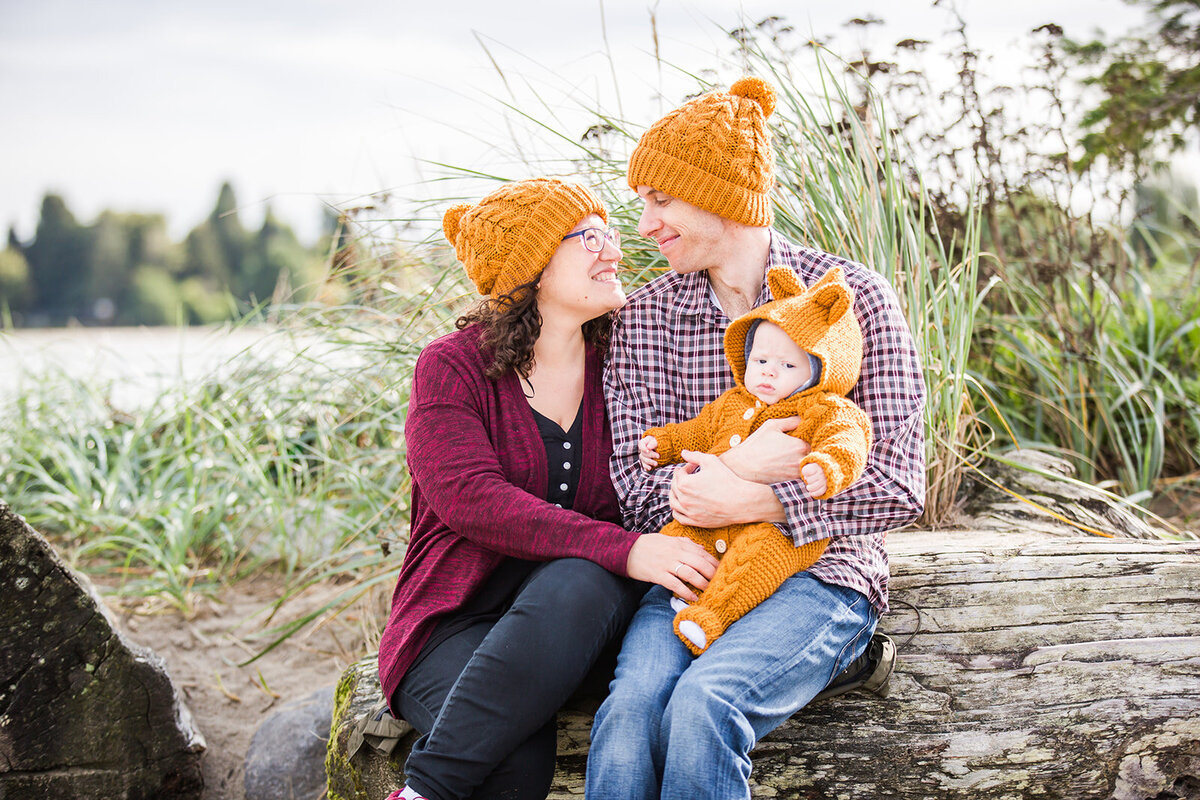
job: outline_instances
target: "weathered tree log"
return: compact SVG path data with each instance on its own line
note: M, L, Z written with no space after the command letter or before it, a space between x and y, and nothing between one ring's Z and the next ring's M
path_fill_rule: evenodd
M1135 538L1157 539L1167 532L1142 519L1132 509L1089 485L1071 481L1075 476L1075 470L1069 462L1045 452L1025 449L1000 453L1004 461L989 461L981 472L969 472L958 498L957 527L966 529L1038 531L1055 535L1084 532Z
M889 536L893 609L880 626L900 644L900 658L887 699L851 694L808 707L759 743L753 753L753 797L802 798L1111 798L1200 798L1200 543L1051 535L1041 531L903 531ZM365 748L352 760L345 758L345 742L354 718L379 699L379 687L371 658L348 668L338 689L327 767L331 800L379 800L401 784L409 740L389 759ZM560 714L559 757L553 798L579 797L595 698Z
M44 539L0 501L0 800L38 800L42 798L105 798L131 800L196 800L203 790L200 760L205 744L158 656L127 641L112 627L90 582L70 571Z

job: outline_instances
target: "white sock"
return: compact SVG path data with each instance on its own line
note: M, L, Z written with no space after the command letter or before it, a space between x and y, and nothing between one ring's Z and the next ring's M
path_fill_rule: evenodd
M694 645L700 649L705 649L707 642L706 635L698 624L691 620L684 620L679 623L679 631L683 635Z

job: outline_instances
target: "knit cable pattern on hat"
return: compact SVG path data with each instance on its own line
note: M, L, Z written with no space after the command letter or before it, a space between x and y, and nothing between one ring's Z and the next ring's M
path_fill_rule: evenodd
M595 214L607 222L607 210L587 187L551 178L536 178L503 185L475 204L459 204L447 210L443 218L443 231L479 292L484 295L501 296L536 278L546 266L565 235L586 215Z
M686 103L651 126L642 136L630 159L627 176L630 187L649 186L722 217L755 226L769 226L774 219L769 195L774 184L774 158L767 118L773 113L776 101L773 87L758 78L743 78L733 84L729 91L714 91Z

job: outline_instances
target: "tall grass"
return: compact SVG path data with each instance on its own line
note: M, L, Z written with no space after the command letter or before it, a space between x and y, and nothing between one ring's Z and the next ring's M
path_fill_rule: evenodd
M107 565L123 578L124 592L164 594L186 609L193 595L266 563L276 563L289 575L327 554L341 554L368 539L362 534L403 520L408 505L402 443L410 350L403 341L382 343L362 337L352 349L308 330L287 345L294 355L281 364L243 352L221 376L194 383L184 382L130 413L113 407L109 390L64 375L43 377L0 411L7 434L0 448L4 498L33 525L60 541L82 564Z
M866 97L852 98L848 86L831 68L838 60L818 52L816 72L820 90L808 95L797 90L801 83L788 61L772 58L756 40L745 40L749 63L778 87L776 130L779 180L777 227L794 239L856 260L878 271L895 288L922 359L926 386L925 427L928 489L922 524L939 524L950 518L964 468L979 457L981 441L971 402L969 364L976 315L991 283L979 287L979 205L974 193L968 193L963 239L951 242L939 235L925 188L903 157L903 146L894 135L888 112L866 81L858 84Z
M1200 297L1181 285L1154 285L1153 280L1171 265L1136 262L1122 278L1103 274L1088 264L1076 263L1049 283L1006 281L1005 304L982 315L978 333L981 352L988 354L978 362L982 380L998 400L1003 414L1022 445L1055 449L1073 461L1082 480L1107 485L1131 502L1146 503L1152 499L1162 478L1187 474L1200 468L1200 384L1195 377L1200 366Z

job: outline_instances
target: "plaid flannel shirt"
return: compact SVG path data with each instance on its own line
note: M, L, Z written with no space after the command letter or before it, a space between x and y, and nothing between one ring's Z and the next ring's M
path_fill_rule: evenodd
M787 524L782 526L798 545L829 537L828 550L808 572L828 583L850 587L864 594L881 613L887 610L888 559L884 546L885 532L913 521L923 508L925 489L923 424L924 384L916 348L893 289L878 274L861 265L817 250L795 246L772 230L768 267L781 265L793 268L807 286L838 264L855 294L854 310L864 334L864 353L860 379L849 395L871 418L874 440L863 477L847 490L822 502L808 497L800 480L771 486L786 512ZM614 438L611 470L627 529L644 532L658 531L672 517L667 498L673 467L644 472L638 461L638 441L647 428L693 418L704 405L735 384L724 350L724 333L730 321L714 302L705 273L682 274L667 273L632 294L615 327L605 377L605 392ZM754 307L773 299L765 282Z

